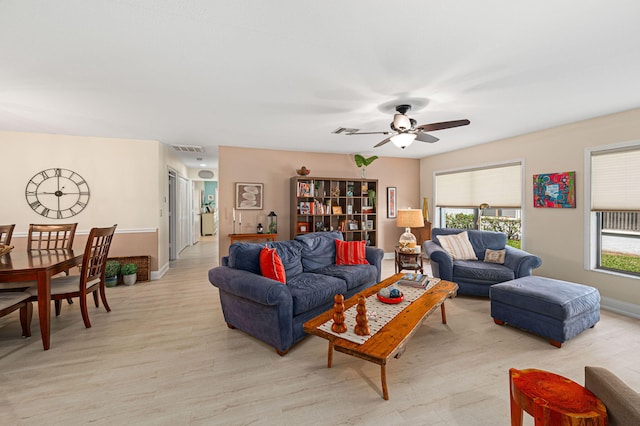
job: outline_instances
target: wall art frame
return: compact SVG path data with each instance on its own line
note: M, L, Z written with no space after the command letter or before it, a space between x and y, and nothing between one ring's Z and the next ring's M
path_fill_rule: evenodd
M264 185L261 183L255 183L237 182L235 188L235 208L238 210L263 210L263 195Z
M397 187L387 187L387 218L397 218Z
M533 175L533 208L576 208L575 171L565 172L538 174Z

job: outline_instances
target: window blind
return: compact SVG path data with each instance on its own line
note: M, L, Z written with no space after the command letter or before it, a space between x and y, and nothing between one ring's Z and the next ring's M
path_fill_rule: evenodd
M596 152L591 154L591 187L592 211L599 211L614 210L618 211L629 210L640 211L640 146L633 149L612 151Z
M476 169L436 174L436 207L476 207L483 203L488 203L491 207L510 208L520 208L522 199L521 164L519 163Z

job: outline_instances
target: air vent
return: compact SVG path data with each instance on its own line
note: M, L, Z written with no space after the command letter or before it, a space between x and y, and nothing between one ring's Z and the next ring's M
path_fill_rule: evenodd
M335 134L351 133L355 133L359 131L359 129L351 128L347 128L341 127L331 132Z
M198 153L203 153L205 152L203 147L201 146L185 145L172 145L173 149L179 152Z

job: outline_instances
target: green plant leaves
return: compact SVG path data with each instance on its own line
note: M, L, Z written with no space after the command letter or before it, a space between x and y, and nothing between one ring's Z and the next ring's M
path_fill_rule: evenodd
M355 162L357 166L357 167L368 166L379 157L374 155L374 156L367 158L366 158L359 154L355 154L354 157Z

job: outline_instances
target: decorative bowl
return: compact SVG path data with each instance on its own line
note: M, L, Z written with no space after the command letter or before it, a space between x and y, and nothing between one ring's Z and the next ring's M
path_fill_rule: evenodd
M396 304L401 302L404 300L404 296L402 293L400 297L393 298L389 298L382 296L381 296L378 292L377 297L381 302L389 304Z

